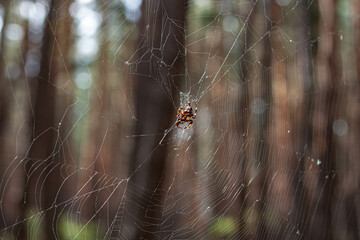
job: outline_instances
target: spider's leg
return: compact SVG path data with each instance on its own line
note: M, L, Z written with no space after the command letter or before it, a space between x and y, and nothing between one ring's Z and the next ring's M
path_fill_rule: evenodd
M180 107L178 110L178 112L177 117L178 117L183 114L184 110L183 111L183 107Z
M195 111L193 115L193 119L195 119L197 114L197 102L195 102Z
M194 122L190 119L188 119L189 124L183 129L186 129L190 128L193 123Z
M178 128L183 129L187 129L185 128L184 128L178 125L183 122L179 121L177 121L176 126Z
M184 128L179 126L179 124L182 124L186 122L185 120L187 119L179 118L176 123L175 126L181 129L185 129Z

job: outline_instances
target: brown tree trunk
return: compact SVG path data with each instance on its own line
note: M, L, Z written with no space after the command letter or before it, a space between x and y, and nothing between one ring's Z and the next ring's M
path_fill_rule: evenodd
M357 147L360 141L360 43L360 1L354 0L346 3L352 8L353 16L348 20L354 20L349 24L339 24L346 34L340 36L339 46L342 51L342 58L344 69L344 80L347 84L343 86L345 92L337 100L342 107L339 107L339 117L345 120L348 124L348 130L345 136L335 136L333 141L336 141L336 171L337 180L335 189L341 189L341 191L335 191L334 200L338 206L333 224L333 229L334 239L360 239L360 190L360 148Z
M94 221L98 220L103 212L104 201L107 197L106 191L95 191L102 187L101 182L104 178L104 174L110 174L113 165L111 153L111 141L109 129L111 124L111 116L109 116L110 109L108 109L111 105L110 98L112 94L110 86L111 86L109 59L109 26L107 14L109 12L105 9L103 13L104 19L101 26L102 32L100 43L100 55L97 61L97 71L94 75L94 83L91 89L90 106L90 110L87 116L85 135L81 146L79 163L80 167L87 170L79 171L77 183L77 195L82 197L84 200L80 202L81 214L82 219L86 221ZM99 205L101 208L97 208Z
M314 90L318 92L313 99L311 135L312 141L308 159L312 159L319 164L313 166L311 171L304 177L304 186L308 192L308 196L315 196L308 199L309 208L311 213L308 219L308 225L304 233L305 239L333 239L332 227L333 198L335 182L334 178L335 162L335 155L332 137L332 126L336 109L337 93L341 84L337 61L338 57L336 49L336 26L337 22L336 11L336 0L322 0L318 2L321 12L319 30L319 42L317 55L315 60L316 66L315 70L316 78ZM312 161L306 160L310 165Z
M25 78L25 71L21 71L21 75L14 81L6 76L2 79L0 81L4 80L7 84L4 86L4 94L1 95L4 101L8 101L6 106L9 110L4 117L0 128L5 129L0 134L0 153L1 157L0 164L0 175L2 178L0 183L1 195L1 216L3 217L1 223L5 223L8 227L18 221L19 215L24 216L25 214L25 209L19 207L19 206L23 193L17 190L24 188L24 181L23 160L28 149L29 139L29 132L30 128L26 125L23 125L24 121L24 114L26 117L28 113L27 108L29 104L24 92L25 92L25 81L20 81ZM21 56L25 56L29 49L29 41L28 34L29 26L28 21L24 21L23 23L25 35L21 44ZM17 230L9 229L3 232L16 235ZM25 69L25 61L20 66L21 69ZM15 225L15 229L17 229L20 225L19 223ZM24 112L18 109L26 109ZM2 41L6 41L4 37ZM8 9L4 11L10 11Z
M295 30L292 33L292 42L296 41L299 46L299 50L295 50L294 56L291 56L288 60L288 74L290 77L288 90L289 94L289 102L291 106L290 116L293 129L289 132L294 144L293 156L296 152L296 156L297 166L293 165L292 176L302 176L306 175L309 166L307 161L304 157L311 135L309 129L311 129L309 118L311 120L311 104L312 98L308 96L311 91L311 87L314 81L313 73L314 69L312 62L313 58L312 53L313 47L310 42L313 37L309 31L311 25L317 25L316 18L310 15L309 3L303 0L294 11L293 16L299 17L291 17L291 23L290 27ZM292 185L295 190L292 197L294 202L292 206L295 210L291 216L290 220L297 228L295 232L297 233L297 238L301 238L309 225L309 222L303 219L309 219L309 211L305 203L307 198L305 189L303 185L303 181L297 181L294 178Z
M2 92L0 95L0 157L0 176L4 176L4 174L9 163L8 158L6 153L5 155L6 147L5 149L6 139L6 129L8 128L9 118L9 113L10 103L9 96L11 87L9 83L10 79L6 75L5 65L6 55L6 45L5 30L8 24L9 14L9 0L4 0L2 4L3 10L3 24L0 37L0 88ZM5 212L1 212L2 216L0 220L0 229L3 229L8 223L7 209L4 209ZM0 185L0 193L6 195L5 189L1 189L4 185ZM6 202L6 198L4 201Z
M269 7L272 24L278 26L272 28L270 35L272 52L271 67L271 106L269 110L269 121L266 138L269 144L271 142L270 148L274 148L269 160L269 171L272 178L267 179L268 191L267 200L274 212L264 214L272 214L273 220L267 220L268 230L274 233L270 233L278 238L285 238L287 230L284 225L276 226L275 222L285 218L291 209L291 205L293 192L291 181L292 172L294 168L292 159L288 157L287 152L294 152L292 139L289 133L293 129L290 120L290 108L288 92L289 85L286 71L287 67L285 59L287 57L283 47L284 44L280 28L285 27L286 23L282 21L282 9L275 0L272 0ZM281 204L278 202L281 198Z
M349 219L350 224L349 225L350 231L355 238L360 238L360 205L359 201L360 197L360 161L359 163L360 155L360 148L357 147L360 141L360 16L360 1L353 0L353 9L355 17L354 18L355 20L353 29L354 31L354 39L353 41L356 54L355 62L354 67L356 68L357 76L357 80L355 83L356 86L353 90L353 101L350 100L351 103L356 102L356 104L352 104L349 110L349 114L353 120L352 122L353 126L351 133L352 137L350 145L350 152L348 168L349 172L344 174L348 176L348 181L343 181L345 182L344 186L349 186L348 194L347 219Z
M354 40L355 60L355 65L357 74L357 78L359 81L358 85L360 86L360 42L360 1L354 0L353 1L354 21L353 29L351 30L354 30Z
M263 211L266 198L266 193L263 186L266 180L267 166L259 172L258 176L254 178L253 173L259 171L259 163L262 167L268 160L265 153L268 149L268 144L259 139L264 139L265 131L267 126L268 110L258 111L258 108L262 108L258 104L266 103L270 100L268 96L270 91L269 86L268 68L271 63L271 55L268 51L270 48L270 38L268 32L271 26L263 14L264 9L268 9L268 3L260 1L254 1L246 8L240 9L245 15L251 14L246 24L244 36L244 43L241 61L241 73L244 84L240 85L241 93L239 93L242 119L241 124L241 132L243 140L241 149L243 150L239 160L242 164L241 169L241 177L244 188L241 195L240 202L242 204L241 213L241 217L244 221L246 232L241 228L239 232L242 239L253 239L253 234L243 235L244 232L254 233L257 238L261 237L265 228L260 213ZM245 221L251 216L252 221ZM257 42L260 37L263 41Z
M7 76L5 67L6 55L6 44L5 31L8 24L10 8L9 10L10 0L4 0L2 4L4 12L3 19L3 26L1 31L0 40L0 89L3 89L2 94L0 94L0 155L5 150L4 147L6 141L5 130L8 126L10 101L9 102L9 98L11 91L10 80ZM6 167L5 164L0 163L0 173L4 172ZM2 224L0 220L0 222L0 227Z
M8 0L4 0L2 4L4 12L3 22L3 26L1 32L0 41L0 89L10 89L9 82L10 81L7 77L5 73L5 62L6 56L5 31L8 24L9 14L9 5L10 1ZM0 151L2 150L1 147L4 144L2 143L3 139L4 130L7 123L6 120L8 117L9 99L8 101L9 93L11 91L3 91L4 92L0 95Z
M44 216L45 239L53 239L58 238L57 231L57 223L59 211L56 206L59 199L57 195L62 180L60 173L61 163L58 157L59 143L57 142L58 130L59 125L56 121L56 81L58 74L58 67L60 54L55 43L56 25L57 17L56 12L59 8L60 1L56 0L51 0L48 15L45 22L41 52L40 72L36 80L37 87L33 89L35 98L31 104L34 110L30 129L32 129L31 137L32 141L30 146L28 158L25 163L25 170L27 175L23 209L28 212L31 209L36 211L43 212ZM31 229L27 229L24 225L20 237L22 239L26 239Z
M167 153L167 145L162 145L162 140L165 141L168 133L163 130L171 128L177 110L173 106L174 85L180 80L176 77L182 72L182 59L178 56L179 52L184 54L183 44L184 38L185 4L183 0L169 1L153 0L155 1L143 1L142 10L142 16L140 22L140 48L138 52L139 62L135 71L136 81L136 124L135 135L148 134L150 136L136 138L130 163L131 166L124 220L121 234L123 238L132 239L156 239L161 232L158 225L161 220L161 207L163 200L163 194L160 190L163 183L161 179L163 174Z

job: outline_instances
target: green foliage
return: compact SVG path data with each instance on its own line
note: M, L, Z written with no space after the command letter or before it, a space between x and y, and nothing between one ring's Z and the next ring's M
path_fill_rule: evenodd
M238 231L239 227L237 223L236 222L235 218L231 217L220 217L216 219L215 220L211 225L211 231L212 231L215 238L221 238L230 236L234 234Z
M91 240L95 239L100 235L99 230L94 222L91 222L87 224L81 224L77 222L67 215L63 215L60 219L57 228L60 239L65 240ZM39 240L44 239L44 215L34 212L34 209L27 212L28 219L26 222L27 236L29 240Z
M194 24L201 24L196 27L199 27L204 26L215 20L218 14L215 7L213 2L209 0L193 0L195 7L189 9L191 10L188 14L191 19L196 19L199 21L197 22L192 20L193 25Z
M42 215L39 213L35 214L34 209L31 209L25 213L28 219L26 222L27 236L29 240L37 240L44 239L44 227L42 223L42 221L43 215Z
M81 224L69 218L63 216L60 221L59 224L58 228L61 238L61 239L66 240L76 239L77 240L90 240L94 239L98 236L97 227L95 223L91 222L87 225Z

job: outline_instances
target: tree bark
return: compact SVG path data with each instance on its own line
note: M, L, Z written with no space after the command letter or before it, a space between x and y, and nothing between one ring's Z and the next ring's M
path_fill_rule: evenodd
M6 51L5 46L6 48L5 39L5 30L8 24L9 14L9 7L10 1L8 0L4 0L2 5L4 10L3 25L1 32L0 41L0 89L10 89L9 82L10 81L5 75L5 67ZM0 147L4 145L2 143L3 140L4 130L7 123L6 121L8 117L9 99L8 100L9 94L7 93L11 91L4 91L0 96ZM0 151L2 150L1 148Z
M141 18L139 27L141 36L138 54L139 61L136 65L135 73L136 79L136 118L135 135L145 134L150 136L140 136L135 139L132 156L130 160L130 174L128 186L127 202L125 206L125 213L121 235L128 239L156 239L160 229L158 224L161 219L162 212L161 207L163 200L163 194L160 190L162 185L162 177L167 157L167 145L162 145L162 141L166 141L168 133L165 129L170 129L177 109L173 108L173 99L175 86L180 79L176 76L182 73L182 60L178 53L184 54L183 44L184 40L185 4L184 0L168 1L153 0L155 1L143 1Z
M308 224L303 235L305 239L333 239L332 230L335 177L334 173L335 167L335 149L333 140L332 127L333 122L336 111L337 97L341 81L337 51L337 35L335 35L337 22L336 9L336 0L321 0L319 3L319 8L322 12L319 25L319 41L317 55L315 60L316 66L315 70L316 78L313 91L317 92L313 99L311 126L311 146L306 161L313 159L320 164L312 166L313 170L308 172L304 178L304 185L307 190L308 196L315 196L307 199L311 213Z
M60 54L55 42L56 26L57 17L56 12L59 8L61 1L55 0L51 0L49 6L49 11L45 23L41 51L40 71L36 79L36 88L31 89L34 93L34 100L31 104L34 110L30 128L32 131L31 137L32 141L29 148L29 153L25 163L25 171L27 175L23 208L27 211L32 210L43 211L44 217L45 239L54 239L58 238L57 229L57 223L59 211L57 208L57 203L59 199L58 193L62 180L60 172L61 168L61 162L58 153L59 143L57 138L59 125L56 121L56 88L56 81L59 71L58 67ZM21 230L20 239L27 239L31 230L26 228L26 223Z
M3 25L1 30L0 41L0 89L4 91L0 95L0 157L3 153L3 155L0 160L0 176L3 176L6 171L8 163L8 158L5 153L6 134L6 130L8 126L9 120L9 112L10 104L9 95L11 87L10 84L10 79L6 76L5 71L6 52L5 35L5 30L8 24L9 14L9 0L4 0L2 4L3 10ZM8 223L7 209L4 209L4 211L0 220L0 229L3 229ZM2 186L0 184L0 189L3 191L2 194L6 195L5 189L1 189ZM4 201L6 202L6 198Z
M80 156L79 163L80 167L87 170L79 171L76 190L78 196L86 196L83 201L79 202L81 210L81 217L85 222L90 220L95 221L99 219L103 209L97 209L96 205L103 206L102 200L106 199L106 191L95 191L102 187L101 182L105 174L110 174L113 165L111 153L110 133L108 131L111 124L111 116L109 116L109 106L111 106L110 98L112 94L110 87L111 83L110 75L109 56L109 49L110 43L108 39L110 35L109 30L110 27L107 8L103 10L104 18L101 25L102 33L100 40L100 55L96 63L96 72L94 75L94 81L90 93L90 110L87 116L86 126L80 152ZM98 5L101 5L99 0Z

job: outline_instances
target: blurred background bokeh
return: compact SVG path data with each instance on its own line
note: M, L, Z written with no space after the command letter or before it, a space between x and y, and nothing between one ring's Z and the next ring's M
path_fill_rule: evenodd
M5 240L98 239L328 239L360 240L360 0L354 0L110 0L0 0L0 238ZM189 103L198 106L197 116L191 128L182 130L175 127L178 108Z

